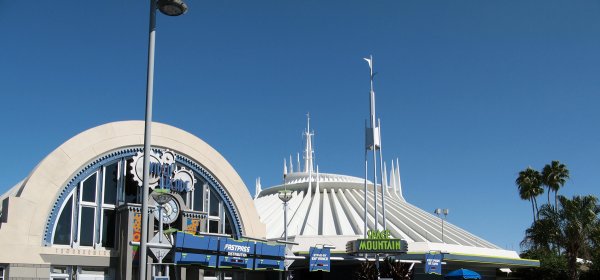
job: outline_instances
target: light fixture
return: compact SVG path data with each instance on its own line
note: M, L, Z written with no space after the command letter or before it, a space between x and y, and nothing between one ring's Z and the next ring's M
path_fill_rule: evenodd
M172 197L168 190L164 189L159 189L157 188L156 190L155 188L151 194L152 198L160 205L163 205L169 201Z
M158 9L164 14L170 16L178 16L184 14L188 10L187 6L183 1L179 0L158 0L157 3Z
M288 190L281 190L283 191L279 191L278 194L279 199L283 202L286 203L290 200L291 200L292 196L292 191Z

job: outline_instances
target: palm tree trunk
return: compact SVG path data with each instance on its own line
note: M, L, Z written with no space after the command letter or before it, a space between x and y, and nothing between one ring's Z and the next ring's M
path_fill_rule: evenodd
M555 211L558 211L557 198L557 191L559 190L556 190L555 193Z
M536 220L536 215L534 203L534 199L532 198L530 198L530 199L532 206L533 221L535 222Z

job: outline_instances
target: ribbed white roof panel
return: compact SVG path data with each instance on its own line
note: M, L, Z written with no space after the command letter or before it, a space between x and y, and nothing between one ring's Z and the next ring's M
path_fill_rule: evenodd
M283 209L282 204L277 195L279 190L287 189L293 191L293 196L288 205L288 236L293 240L312 240L320 236L327 237L328 240L334 238L351 240L363 235L364 221L364 179L348 176L332 174L312 174L309 188L309 173L288 173L284 184L263 190L254 201L262 222L267 225L267 239L278 239L283 237ZM519 257L514 251L507 251L462 229L444 220L443 241L440 223L440 218L413 205L396 195L391 187L385 196L386 208L387 228L394 237L404 239L409 242L409 252L411 248L411 243L415 244L414 249L424 247L416 244L432 244L428 248L439 246L447 248L463 248L455 253L490 252L496 255ZM373 188L369 181L367 198L368 222L368 229L374 229ZM383 228L383 217L381 211L381 191L378 191L378 212L379 230ZM297 248L302 248L316 244L301 244ZM344 244L343 240L338 240L337 243Z

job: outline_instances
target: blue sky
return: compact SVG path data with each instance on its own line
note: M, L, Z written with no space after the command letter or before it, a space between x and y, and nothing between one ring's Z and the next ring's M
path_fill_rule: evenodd
M187 130L209 143L228 159L253 193L255 178L261 176L264 187L280 183L283 158L301 151L306 112L311 112L317 161L321 172L363 176L363 126L368 114L368 66L361 58L373 53L376 75L377 114L381 118L385 161L399 157L405 198L422 209L450 208L448 220L500 246L516 250L532 218L529 202L520 200L514 182L519 171L529 166L540 169L552 160L564 161L571 170L572 177L560 193L569 196L591 194L599 196L600 134L598 127L600 96L600 2L591 1L188 1L191 10L182 17L157 16L154 120ZM144 118L148 24L148 2L107 0L56 6L51 2L0 1L0 128L4 159L0 163L0 193L24 178L50 152L77 133L106 122Z

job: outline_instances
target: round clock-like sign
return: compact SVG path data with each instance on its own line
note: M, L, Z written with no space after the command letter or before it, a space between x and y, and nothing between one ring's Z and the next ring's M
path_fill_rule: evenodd
M175 221L178 217L180 212L180 208L178 203L176 199L174 197L170 196L169 200L165 203L162 205L160 210L154 212L155 217L158 221L159 220L159 216L162 215L162 222L165 224L169 224Z

